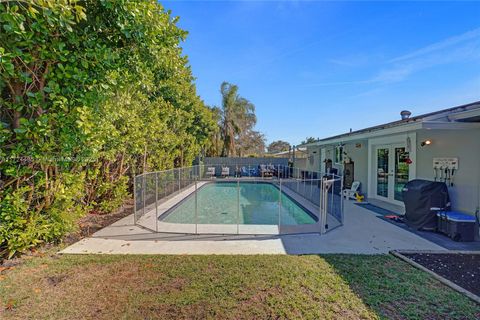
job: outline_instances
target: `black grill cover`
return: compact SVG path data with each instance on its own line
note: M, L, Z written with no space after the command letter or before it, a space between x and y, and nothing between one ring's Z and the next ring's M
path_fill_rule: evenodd
M447 185L442 182L435 182L426 180L416 179L408 182L404 187L402 192L403 196L403 201L405 205L405 220L407 225L418 230L421 229L432 230L436 229L436 213L440 210L450 210L450 202Z

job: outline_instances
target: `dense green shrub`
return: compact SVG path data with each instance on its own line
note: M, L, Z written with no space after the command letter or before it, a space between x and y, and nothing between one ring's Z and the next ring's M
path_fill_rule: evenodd
M0 3L0 249L2 255L12 255L43 242L56 240L73 228L78 217L90 210L107 212L119 206L128 193L131 177L139 172L169 168L189 163L206 145L215 125L212 113L197 96L187 58L182 53L180 45L187 33L176 26L177 21L154 0L137 1L129 0L36 0L31 2L15 1Z

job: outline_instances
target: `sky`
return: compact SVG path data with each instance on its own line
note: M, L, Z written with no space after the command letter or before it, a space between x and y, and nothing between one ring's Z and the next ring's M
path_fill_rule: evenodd
M176 16L180 17L178 25L190 33L182 45L184 54L188 56L199 94L207 105L221 106L220 84L225 81L238 85L240 95L248 99L256 106L257 122L256 128L265 134L268 142L284 140L296 145L309 136L322 138L400 119L400 111L406 109L416 115L480 100L480 2L349 2L291 1L287 2L259 1L169 1L161 3Z

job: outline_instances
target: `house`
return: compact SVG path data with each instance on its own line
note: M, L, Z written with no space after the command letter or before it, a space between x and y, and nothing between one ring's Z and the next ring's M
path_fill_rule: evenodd
M403 206L401 190L407 181L418 178L431 180L444 181L448 185L453 209L472 214L479 211L480 203L480 101L472 103L417 116L411 116L410 111L402 111L400 120L322 139L302 146L307 148L306 170L325 172L336 169L344 178L344 184L348 186L354 179L361 182L361 192L370 200L385 204Z

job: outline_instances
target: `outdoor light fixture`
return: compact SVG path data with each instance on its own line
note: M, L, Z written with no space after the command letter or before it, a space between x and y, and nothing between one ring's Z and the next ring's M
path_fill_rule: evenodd
M422 141L421 144L422 147L428 145L429 145L433 142L430 140L424 140L426 141Z

